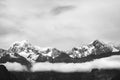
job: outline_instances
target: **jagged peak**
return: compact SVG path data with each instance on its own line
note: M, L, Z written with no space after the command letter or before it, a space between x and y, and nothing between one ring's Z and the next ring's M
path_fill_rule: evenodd
M50 48L48 47L44 47L36 46L35 44L34 48L41 51L45 51L46 50Z
M35 49L40 51L41 52L49 50L51 51L56 49L57 48L50 47L44 47L34 46ZM58 50L59 49L57 49L57 50Z
M30 62L34 62L38 60L43 57L43 61L45 59L49 59L47 60L57 58L59 56L63 55L63 53L67 54L70 58L79 58L86 57L90 55L95 55L100 54L98 55L105 53L112 52L116 52L120 51L120 46L119 48L118 46L115 50L113 44L111 48L111 44L109 47L109 44L107 44L100 40L94 40L91 44L79 46L80 47L73 47L72 50L67 51L63 52L63 51L56 48L50 47L42 47L30 45L32 44L27 40L22 40L24 41L17 41L13 43L7 52L8 52L8 56L10 53L10 57L14 58L18 58L20 56L22 57L24 58ZM15 54L19 55L19 56L15 56L17 55ZM3 56L2 54L1 57ZM117 49L118 47L119 49Z
M46 56L50 56L51 58L52 54L53 54L57 51L60 51L58 49L51 47L42 47L31 45L29 41L28 40L24 40L22 41L17 41L13 43L9 49L8 49L10 53L18 53L18 54L27 58L29 55L34 57L40 55L38 54L42 54L44 56L45 55Z
M93 46L95 47L99 47L107 45L107 44L100 40L94 40L92 43Z
M30 46L40 50L43 51L47 50L48 49L55 49L52 47L42 47L34 45L33 45L27 40L23 40L21 41L15 41L10 47L18 46L21 47L25 47ZM28 46L26 46L26 45L27 45Z
M96 43L105 44L102 40L99 40L97 39L93 41L92 44L98 44Z
M97 40L95 40L90 43L86 45L82 45L78 47L74 47L71 49L75 49L88 48L94 46L97 44L101 44L104 45L105 43L101 40L95 39Z
M24 47L31 46L30 42L28 40L24 40L22 41L15 41L10 47L18 46L19 47Z

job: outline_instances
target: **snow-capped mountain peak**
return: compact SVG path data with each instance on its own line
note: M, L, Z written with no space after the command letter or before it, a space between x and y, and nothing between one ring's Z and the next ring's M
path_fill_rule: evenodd
M93 52L95 49L95 47L93 45L89 44L90 45L79 46L81 47L76 47L72 48L72 50L67 54L71 54L69 55L74 58L78 58L85 57L91 54L93 54Z
M73 49L67 53L72 57L74 58L78 57L77 58L85 57L92 54L97 55L104 53L112 52L117 51L116 52L120 51L116 49L115 51L115 48L114 47L108 44L104 43L105 42L98 40L96 40L91 43L90 44L78 47L71 48Z
M104 45L106 45L103 41L97 40L96 40L92 42L92 45L97 48L104 47Z
M119 52L120 50L120 45L117 43L118 44L114 43L111 42L107 44L112 47L113 51L111 52Z
M44 56L45 57L50 57L54 58L58 56L59 53L60 55L60 51L58 49L50 47L43 48L38 46L34 46L31 44L26 40L22 41L18 42L18 41L12 44L8 51L10 52L11 57L15 57L15 53L16 53L21 56L25 58L29 61L31 62L35 62L35 61L39 56L40 55Z
M37 51L34 47L34 46L31 45L33 44L29 44L31 43L27 41L29 40L25 40L21 41L20 42L18 41L13 43L8 50L9 51L11 56L14 57L15 55L16 54L17 54L27 59L28 61L33 62L36 60L39 55L38 56Z
M112 52L113 50L113 49L110 45L98 40L95 40L92 44L95 48L96 49L96 53L99 54L103 53Z
M29 40L25 40L21 41L20 42L18 41L14 42L10 47L11 48L24 48L24 49L32 47L32 45L27 41Z
M60 61L59 60L59 58L62 62L62 58L67 61L72 58L72 60L75 59L85 58L90 56L92 55L96 56L103 55L105 54L105 56L107 52L107 54L111 53L110 54L113 52L114 54L114 52L118 52L120 51L120 47L118 46L107 44L99 40L96 40L91 43L87 45L85 45L78 47L73 47L71 50L67 51L62 51L55 48L49 47L47 47L43 48L38 46L34 46L29 42L26 40L22 41L18 42L18 41L12 44L9 49L4 51L5 50L1 50L0 53L0 58L4 56L5 55L11 56L10 57L10 59L14 58L15 59L22 58L23 60L27 60L27 61L32 63L34 62L41 61L39 62L45 61L49 61L53 62L51 61L55 62L54 60ZM66 59L65 57L66 55Z

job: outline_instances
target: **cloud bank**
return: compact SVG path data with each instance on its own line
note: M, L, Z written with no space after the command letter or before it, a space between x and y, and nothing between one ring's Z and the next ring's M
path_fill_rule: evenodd
M100 69L120 69L120 64L119 60L116 59L116 60L113 59L119 56L113 56L108 58L97 59L93 61L82 63L54 63L54 64L46 62L47 63L37 63L33 64L33 67L31 69L32 72L41 71L49 71L64 72L89 72L93 69L95 68ZM120 59L120 56L119 57Z
M49 46L58 48L63 49L68 49L74 46L79 46L79 45L88 43L96 39L101 39L105 41L120 41L120 37L119 39L118 34L120 31L120 25L119 20L120 22L120 15L119 17L120 11L120 0L69 0L33 0L1 0L0 3L0 47L2 47L7 48L10 44L11 43L15 41L20 41L25 39L29 40L34 44L40 45L42 47L49 47Z
M15 63L8 62L2 65L6 66L6 68L10 71L28 71L26 66L22 65L19 63L13 62Z

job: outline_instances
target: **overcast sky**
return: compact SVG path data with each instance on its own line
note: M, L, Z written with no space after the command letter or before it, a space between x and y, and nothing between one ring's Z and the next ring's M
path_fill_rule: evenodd
M0 47L4 48L8 48L10 44L14 42L15 41L28 40L35 45L38 45L42 47L55 47L61 49L69 49L73 47L74 46L78 46L82 44L90 43L92 41L96 39L98 39L102 40L106 42L113 41L113 42L120 41L120 35L119 37L120 29L120 0L0 0Z

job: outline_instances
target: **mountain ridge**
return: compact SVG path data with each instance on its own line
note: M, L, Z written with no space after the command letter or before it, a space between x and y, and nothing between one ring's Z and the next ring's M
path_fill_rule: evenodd
M7 62L7 61L12 62L18 62L24 64L22 65L27 65L32 63L41 62L45 62L56 63L60 62L71 63L79 63L93 60L99 58L105 57L113 55L120 55L120 51L119 48L114 47L114 45L110 45L103 42L99 40L96 40L91 43L90 44L78 47L74 47L70 50L66 51L62 51L56 48L49 47L45 48L42 48L38 46L34 46L29 42L27 40L23 40L25 41L17 42L13 43L8 50L0 49L0 63Z

